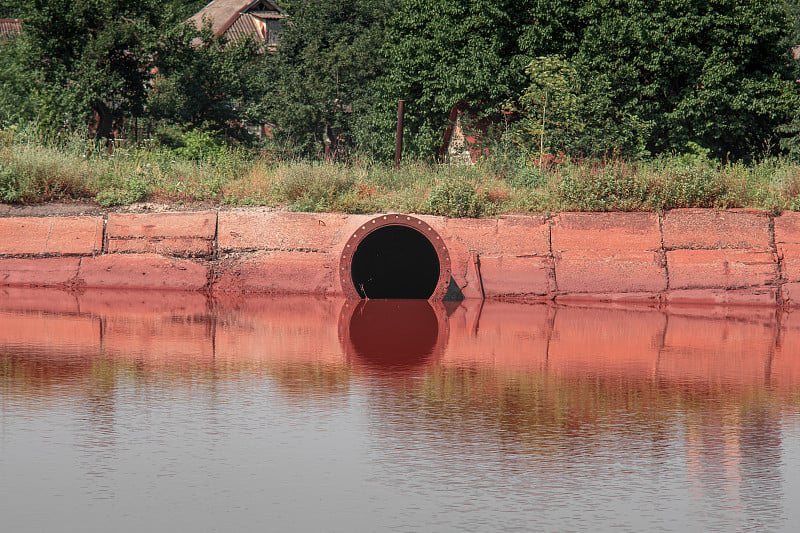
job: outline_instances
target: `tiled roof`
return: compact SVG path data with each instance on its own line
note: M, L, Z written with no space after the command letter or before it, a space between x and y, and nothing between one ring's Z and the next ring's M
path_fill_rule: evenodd
M4 19L0 19L0 40L10 39L15 37L21 33L21 20Z
M270 0L214 0L189 19L199 27L203 24L204 19L209 18L212 23L212 29L215 36L219 36L227 32L234 32L228 36L232 39L245 34L241 32L254 33L259 39L264 40L268 37L263 30L263 25L259 25L255 18L270 19L284 17L284 11L274 2Z

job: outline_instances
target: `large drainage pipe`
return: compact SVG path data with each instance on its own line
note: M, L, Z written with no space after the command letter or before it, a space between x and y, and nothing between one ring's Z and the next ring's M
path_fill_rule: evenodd
M346 296L353 298L372 299L444 299L451 279L451 271L449 254L442 238L425 221L409 215L391 214L376 217L361 225L348 239L341 256L339 269L341 285Z

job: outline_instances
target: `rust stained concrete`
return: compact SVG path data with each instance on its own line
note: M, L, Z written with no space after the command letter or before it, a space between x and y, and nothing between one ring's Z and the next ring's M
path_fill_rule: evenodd
M448 249L453 281L465 298L577 301L591 300L678 304L695 302L764 305L800 303L800 215L789 212L776 217L761 212L684 209L664 213L563 213L552 216L506 216L493 219L453 219L416 214L439 235ZM259 209L167 213L110 213L105 216L37 217L0 217L0 286L66 286L81 290L93 288L164 289L201 292L214 295L288 293L343 295L339 260L355 231L378 216L281 212Z

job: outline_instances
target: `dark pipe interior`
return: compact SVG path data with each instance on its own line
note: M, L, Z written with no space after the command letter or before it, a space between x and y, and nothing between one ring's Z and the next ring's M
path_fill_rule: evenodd
M380 228L369 234L362 240L353 256L351 268L352 280L357 291L362 298L377 299L428 299L434 293L440 274L439 260L435 249L429 240L421 233L407 226L393 225Z

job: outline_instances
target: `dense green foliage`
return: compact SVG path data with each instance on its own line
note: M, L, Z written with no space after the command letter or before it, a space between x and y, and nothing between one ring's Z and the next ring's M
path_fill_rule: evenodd
M778 144L774 129L793 115L797 91L791 75L789 50L778 47L791 29L781 2L660 0L654 1L636 0L610 3L606 0L584 2L579 15L587 24L576 58L596 79L607 80L610 98L623 115L636 116L652 126L645 143L650 152L683 151L690 141L710 150L717 158L748 158L770 152Z
M156 53L152 65L158 69L158 75L154 76L148 102L149 112L152 116L187 129L205 130L239 139L246 137L244 125L247 121L257 124L261 116L254 116L254 104L260 100L262 92L258 82L261 73L257 61L260 56L260 47L253 39L247 38L228 43L223 38L215 39L209 27L204 27L198 36L193 25L183 24L167 30L156 42Z
M795 0L439 0L344 0L335 4L318 0L287 0L281 3L288 13L278 48L267 51L248 39L226 42L182 22L206 2L139 0L49 0L0 0L0 13L23 19L23 37L0 43L0 126L35 124L50 136L91 126L96 138L107 137L133 117L158 125L159 139L168 147L187 147L185 139L233 140L251 147L279 146L283 153L341 161L388 160L393 152L397 99L406 101L405 157L436 161L452 109L459 109L465 129L481 123L484 144L492 145L491 173L530 183L538 182L549 165L572 158L647 160L666 154L696 154L719 162L754 161L782 154L800 158L799 68L790 51L800 35L800 8ZM248 126L269 124L273 137L259 140L248 135Z
M345 0L333 3L321 0L297 0L284 3L291 16L284 25L280 45L274 55L266 55L262 89L265 119L277 126L275 133L303 154L341 158L346 157L357 143L370 140L364 133L364 125L369 119L375 98L369 84L383 75L387 58L379 52L385 36L385 24L394 3L388 0Z
M387 75L376 83L376 89L387 96L386 117L390 128L392 104L401 98L406 101L406 120L409 136L409 151L422 157L433 153L442 141L442 131L447 122L449 110L455 105L466 104L478 117L495 110L500 103L520 93L524 88L526 62L520 51L519 40L529 10L536 9L535 3L515 0L443 0L439 2L428 2L421 0L405 0L389 24L384 52L391 60Z

